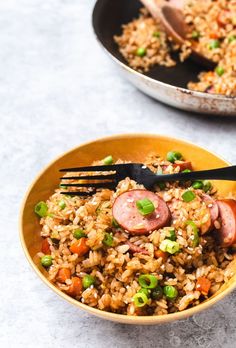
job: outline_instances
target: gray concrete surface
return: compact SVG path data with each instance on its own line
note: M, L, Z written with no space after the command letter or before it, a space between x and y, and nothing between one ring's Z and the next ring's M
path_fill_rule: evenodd
M58 297L42 283L32 271L24 256L19 243L17 221L20 204L27 187L41 169L56 156L84 141L111 134L127 132L147 132L171 135L192 141L197 144L202 145L235 163L236 133L236 120L193 115L172 109L158 103L142 94L117 75L116 69L97 44L91 28L91 12L95 0L0 0L0 110L1 196L0 281L0 347L14 347L31 348L52 347L110 347L143 348L150 347L167 348L180 347L228 348L235 347L236 337L236 309L235 292L210 310L187 320L166 325L151 327L121 325L101 320L80 311Z

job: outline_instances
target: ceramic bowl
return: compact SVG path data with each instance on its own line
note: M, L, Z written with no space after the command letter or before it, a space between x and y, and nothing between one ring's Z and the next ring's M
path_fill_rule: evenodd
M90 307L75 300L59 290L51 283L46 278L44 269L40 265L38 258L35 257L41 246L40 227L38 218L34 212L34 206L38 201L45 200L53 193L55 188L58 187L60 174L59 171L60 168L90 165L92 161L103 158L108 154L112 154L114 158L119 158L126 160L137 162L142 162L146 155L154 151L164 157L169 150L177 150L181 152L185 158L191 160L193 167L197 170L215 168L230 165L226 161L205 149L184 141L163 136L142 134L131 134L129 135L120 135L103 138L79 146L65 153L51 163L39 174L30 187L24 199L20 216L20 235L21 241L26 257L34 270L44 283L50 287L54 292L65 300L74 305L79 309L84 310L101 318L127 324L157 324L185 318L208 308L220 300L236 287L236 274L229 282L222 286L219 292L209 299L195 307L177 313L159 316L129 316L111 313L103 311ZM226 195L230 192L236 192L236 182L214 181L220 195Z
M93 28L98 41L115 64L121 74L129 81L144 93L164 103L184 110L207 114L229 116L236 116L236 97L229 97L187 90L186 86L189 81L197 81L197 77L200 71L204 70L204 68L195 63L190 58L183 63L178 62L175 67L168 68L161 66L154 66L148 73L142 74L129 67L127 63L119 52L118 47L113 38L116 35L121 34L121 25L127 23L138 17L139 11L142 5L139 0L121 0L117 1L105 0L97 0L93 13Z

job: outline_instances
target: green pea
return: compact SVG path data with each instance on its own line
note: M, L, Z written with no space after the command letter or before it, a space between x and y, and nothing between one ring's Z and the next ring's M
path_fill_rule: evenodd
M74 238L79 239L83 237L87 237L87 236L82 229L76 229L73 234Z
M167 160L172 163L173 163L177 160L182 160L183 158L182 154L179 152L173 151L171 151L167 153Z
M158 182L157 184L161 190L164 190L166 188L166 184L163 182Z
M66 206L66 204L64 200L60 200L58 204L61 210L63 210Z
M54 214L50 213L46 215L49 217L54 218Z
M215 70L215 71L220 78L224 73L225 71L223 67L217 66Z
M173 286L165 286L163 290L165 295L168 298L166 299L173 300L178 296L178 292L176 288Z
M153 37L160 38L160 33L161 32L157 31L153 33Z
M90 286L95 284L95 278L93 276L89 275L85 275L82 280L82 284L84 289L86 289L90 287Z
M103 244L109 247L111 247L113 243L113 235L110 233L105 233L103 241Z
M163 288L162 290L161 286L158 285L155 289L152 290L151 294L151 298L154 300L158 300L162 298L163 294Z
M192 183L192 187L195 189L202 189L203 187L203 182L201 181L195 181Z
M204 180L203 183L203 188L204 192L207 192L211 190L212 189L212 185L210 181L206 180Z
M41 262L42 266L46 267L50 267L52 264L52 256L50 255L45 255L41 258Z
M200 33L199 32L194 30L191 35L192 39L196 40L197 39L200 37Z
M234 42L236 39L236 35L233 35L229 37L228 40L229 43Z
M181 172L183 173L188 173L192 171L190 169L186 169Z
M136 55L140 57L144 57L146 54L147 53L146 48L141 47L137 49L136 54Z
M220 41L217 39L213 39L215 40L211 40L208 46L210 50L216 49L220 47Z
M109 156L105 157L103 160L104 165L109 165L113 164L113 158L110 154Z

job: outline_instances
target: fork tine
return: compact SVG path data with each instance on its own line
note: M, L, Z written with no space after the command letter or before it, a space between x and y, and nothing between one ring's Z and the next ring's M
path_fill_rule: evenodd
M80 176L63 177L60 178L60 180L99 180L114 179L116 176L116 174L111 174L109 175L96 175Z
M64 192L60 192L60 194L64 194L72 196L90 196L96 193L96 191L94 190L92 191L85 191L87 192L81 191L82 192L78 191Z
M75 183L65 184L65 186L70 187L86 187L103 188L115 188L116 185L115 182L105 182L101 183L85 183L81 184Z
M132 165L129 163L125 164L107 165L90 166L71 168L65 168L58 170L61 172L81 172L85 171L89 172L98 171L115 171L118 169L126 167Z
M67 168L60 169L60 172L80 172L85 171L89 172L98 171L110 171L115 170L112 165L103 165L101 166L87 166L83 167Z

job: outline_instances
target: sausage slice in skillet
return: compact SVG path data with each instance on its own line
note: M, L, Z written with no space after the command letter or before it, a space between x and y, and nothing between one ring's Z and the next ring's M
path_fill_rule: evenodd
M113 205L113 216L115 219L124 229L133 234L146 234L154 230L162 227L168 225L170 218L170 213L169 209L167 205L159 196L152 192L147 190L138 189L136 190L131 190L124 193L117 197ZM140 213L136 205L136 202L145 198L150 200L154 205L155 208L154 212L148 215L144 216Z
M219 215L221 219L221 227L218 231L221 244L226 247L226 246L230 246L236 243L236 200L230 199L224 199L222 200L218 200L217 202L219 210Z

